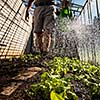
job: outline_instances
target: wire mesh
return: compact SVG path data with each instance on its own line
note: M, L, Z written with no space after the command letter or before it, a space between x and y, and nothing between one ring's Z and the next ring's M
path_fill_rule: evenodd
M24 16L26 8L25 7L22 1L20 0L0 0L0 59L3 58L7 58L11 56L15 56L15 55L17 56L22 54L24 50L27 43L27 41L31 32L31 24L27 23L24 19L25 15Z

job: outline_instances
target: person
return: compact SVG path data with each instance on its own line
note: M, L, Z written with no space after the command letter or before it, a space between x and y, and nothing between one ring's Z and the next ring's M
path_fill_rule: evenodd
M51 42L51 38L53 31L54 33L55 24L54 13L56 13L54 9L54 0L29 0L26 12L25 20L27 20L28 22L29 16L29 9L31 8L33 1L36 7L34 11L34 32L36 35L36 45L37 51L38 49L41 53L46 54L50 51ZM66 3L65 0L62 0L62 6L65 7L66 7Z
M37 52L39 49L40 53L42 53L46 54L50 51L51 39L51 35L52 35L55 23L54 16L54 5L53 7L54 3L53 0L29 0L26 12L25 20L27 20L28 22L29 18L29 9L31 8L33 1L36 7L34 10L34 32L36 36L36 46Z

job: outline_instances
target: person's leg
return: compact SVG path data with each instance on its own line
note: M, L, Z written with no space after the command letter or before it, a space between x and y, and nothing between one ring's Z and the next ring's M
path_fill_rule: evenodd
M35 42L36 46L34 47L36 47L36 51L39 52L41 51L42 39L42 33L35 33L36 39L35 37Z
M48 36L48 40L47 51L49 52L51 44L51 33L49 33Z
M42 51L47 52L49 52L49 50L51 43L51 34L47 32L43 32L42 37Z
M42 13L44 8L38 7L34 10L34 28L35 38L35 42L36 52L41 51L42 43L42 35L43 23L42 14L40 13Z
M48 6L45 11L44 18L44 26L43 27L44 31L42 39L43 37L43 51L48 52L49 52L51 44L51 36L53 32L54 26L54 16L53 12L54 10L53 6Z
M45 55L46 54L50 51L49 50L51 42L51 34L49 34L42 32L44 33L35 33L36 35L36 40L35 38L36 46L36 50L37 52L41 52L41 54Z

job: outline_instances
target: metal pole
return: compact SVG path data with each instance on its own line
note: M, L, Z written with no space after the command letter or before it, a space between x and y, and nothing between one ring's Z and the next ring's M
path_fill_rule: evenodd
M91 7L91 3L89 1L89 5L90 15L91 23L92 21L92 14Z
M88 16L88 21L90 24L90 19L89 8L89 4L87 4L87 8ZM88 1L88 3L89 3L89 2Z
M84 8L83 12L84 24L86 24L86 18L85 14L85 10Z
M99 14L98 2L98 0L96 0L96 5L97 13L98 19L100 17Z

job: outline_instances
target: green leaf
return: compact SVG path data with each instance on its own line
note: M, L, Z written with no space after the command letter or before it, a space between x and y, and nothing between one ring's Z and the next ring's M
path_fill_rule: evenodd
M67 74L67 69L65 67L64 69L63 72L64 70L64 75Z
M73 92L71 91L66 92L72 95L74 100L78 100L78 96Z
M53 100L64 100L64 98L59 94L57 94L54 90L52 91L51 91L50 95L50 99Z

